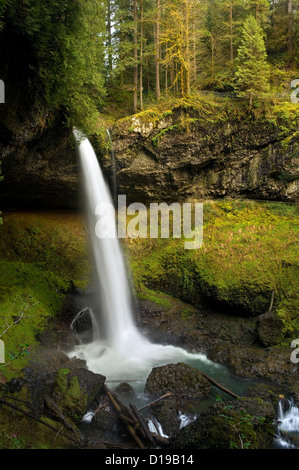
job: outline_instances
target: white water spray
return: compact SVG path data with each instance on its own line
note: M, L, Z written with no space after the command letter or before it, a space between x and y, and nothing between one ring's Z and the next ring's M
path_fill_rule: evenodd
M278 413L278 434L276 438L276 442L279 447L284 448L295 448L295 445L290 442L287 435L298 434L299 432L299 411L298 407L294 404L293 400L284 400L279 402ZM284 409L285 402L287 405L287 409Z
M98 318L99 334L91 343L78 345L68 356L73 357L78 357L86 360L87 367L94 372L103 374L108 379L140 379L145 380L154 366L164 365L170 363L184 362L190 364L201 362L210 365L214 364L201 354L190 354L180 348L153 344L141 335L136 326L132 315L130 288L123 258L117 235L115 214L111 213L109 228L113 227L114 234L109 238L98 238L95 232L95 227L100 218L96 214L96 208L100 205L107 204L112 205L111 195L103 177L96 155L88 139L82 137L78 143L78 149L85 192L88 217L90 243L95 270L97 303L99 307L101 318ZM75 130L74 134L78 142L78 134Z

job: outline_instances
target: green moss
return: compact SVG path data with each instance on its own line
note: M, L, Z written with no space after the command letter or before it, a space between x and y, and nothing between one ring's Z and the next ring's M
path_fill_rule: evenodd
M164 129L152 138L152 143L154 146L158 146L162 138L168 133L179 127L176 123L175 125L172 125Z
M46 214L5 213L4 222L0 229L0 335L4 332L8 325L14 325L1 337L5 344L5 354L6 364L0 365L0 369L8 379L12 377L26 365L31 352L37 343L38 336L45 326L55 319L60 312L67 292L75 285L83 286L87 284L89 277L88 259L86 253L86 235L80 220L77 216L69 214Z
M66 369L60 369L57 373L53 393L63 413L75 422L80 422L82 418L82 411L83 413L87 405L87 393L81 389L79 384L78 379L70 370Z
M284 321L284 340L299 336L298 287L299 270L298 259L298 240L299 218L295 206L279 203L260 203L249 201L226 200L204 203L204 244L199 250L184 250L183 239L130 241L128 249L134 281L138 291L142 293L145 287L158 290L179 298L194 305L200 305L203 297L208 300L220 302L229 309L237 309L240 315L257 315L268 311L273 289L275 293L273 308Z

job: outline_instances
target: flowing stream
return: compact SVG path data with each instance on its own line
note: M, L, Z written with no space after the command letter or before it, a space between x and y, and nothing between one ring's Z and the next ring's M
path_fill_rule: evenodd
M207 373L212 370L213 374L220 368L225 376L225 368L212 362L204 354L191 354L181 348L150 343L137 329L132 312L131 299L131 292L125 265L117 235L117 230L114 210L108 211L110 229L107 237L98 237L95 228L98 222L103 223L100 208L112 207L113 203L109 189L105 181L95 153L88 139L84 138L78 139L78 134L75 130L74 134L78 142L78 150L86 199L86 209L88 217L89 237L93 262L95 270L95 284L97 312L95 314L96 327L92 341L86 344L80 344L69 354L70 358L75 356L86 360L88 368L96 373L100 373L113 380L135 380L144 382L151 371L153 367L173 363L183 362L201 369Z

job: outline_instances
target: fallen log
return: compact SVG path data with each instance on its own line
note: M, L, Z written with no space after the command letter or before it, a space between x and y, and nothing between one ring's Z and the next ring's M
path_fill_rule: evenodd
M161 445L165 445L165 446L169 445L169 438L161 436L155 433L151 433L157 444Z
M122 410L124 405L119 403L116 397L114 397L108 387L104 384L105 391L109 399L117 412L120 419L125 425L129 433L137 445L140 449L144 449L146 448L139 437L137 435L132 425L127 422L127 419L124 420Z
M50 410L52 415L60 422L63 424L65 428L71 431L72 431L76 436L78 431L74 427L71 422L69 422L63 414L56 402L48 396L45 396L44 400L45 404L49 410Z
M137 420L144 432L146 438L151 444L155 446L156 444L156 443L153 437L150 432L148 427L142 416L140 414L135 405L131 404L130 403L130 407Z
M100 411L108 406L109 404L110 403L106 402L102 404L97 408L93 411L94 415Z
M240 397L236 394L223 386L222 385L218 383L213 379L203 372L201 371L199 371L201 375L203 375L211 384L220 389L231 396L236 399L240 399L242 397Z

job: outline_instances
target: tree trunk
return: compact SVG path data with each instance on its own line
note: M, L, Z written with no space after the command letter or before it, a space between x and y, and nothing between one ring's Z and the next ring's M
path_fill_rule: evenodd
M185 66L186 72L185 89L185 93L187 97L190 93L190 40L189 36L190 16L190 9L189 0L185 0L185 21L186 19L185 25L186 45L186 68Z
M231 1L230 8L230 58L231 66L233 69L234 62L234 58L233 41L233 4Z
M161 95L160 90L160 40L160 0L156 0L157 13L156 22L156 59L155 63L156 77L156 96L157 100L160 100Z
M143 28L144 28L143 21L144 10L143 9L143 0L139 0L140 2L140 16L141 14L140 21L140 72L139 76L140 90L140 106L141 112L143 109L143 33L144 35Z
M196 82L197 76L197 66L196 49L196 36L195 23L193 26L193 78L194 82Z
M288 0L288 18L289 16L288 25L288 52L289 56L291 56L293 49L293 0Z
M113 67L112 62L112 42L111 23L111 9L110 0L107 0L107 36L108 56L108 72L109 80L111 80L112 68Z
M137 19L138 21L137 14L137 0L134 0L134 86L133 84L134 92L134 113L136 114L138 110L138 52L137 45L138 47L137 38L137 32L138 34L137 27Z

